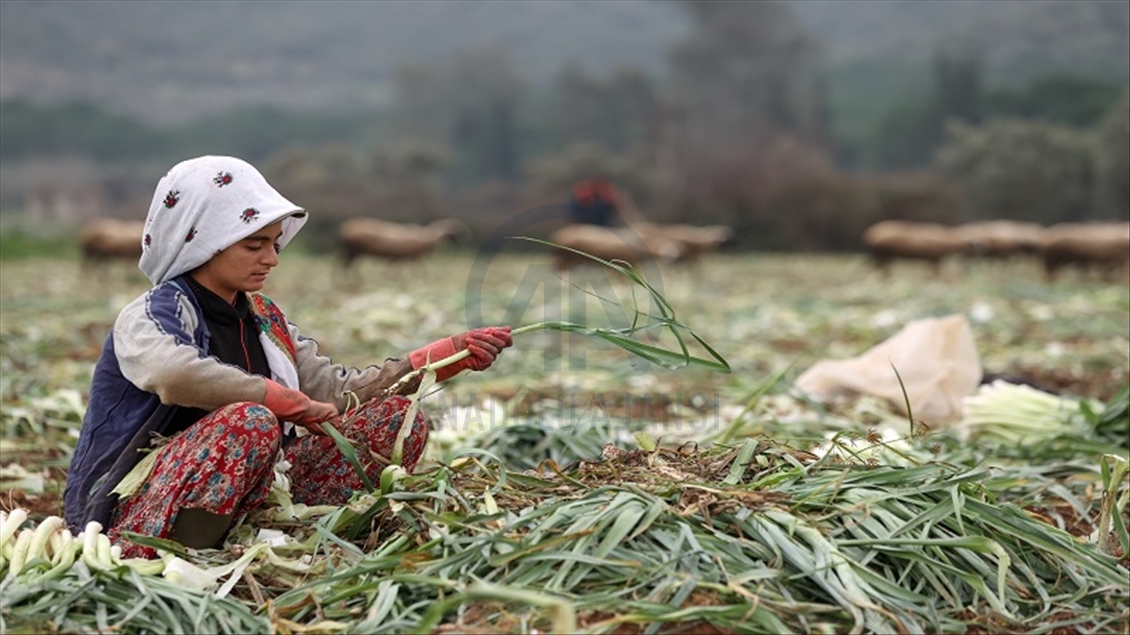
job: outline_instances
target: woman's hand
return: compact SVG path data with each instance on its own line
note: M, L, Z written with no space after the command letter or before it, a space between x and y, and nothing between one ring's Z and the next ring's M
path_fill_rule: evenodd
M413 369L418 369L429 363L434 363L464 350L469 351L470 355L459 361L437 370L437 381L446 380L464 370L482 371L490 367L503 349L512 345L511 326L495 326L483 327L442 339L411 352L409 356Z
M288 388L272 380L266 379L266 390L263 403L281 421L289 421L303 426L318 434L322 433L320 427L313 424L326 421L338 416L338 411L336 406L332 404L313 400L300 391Z

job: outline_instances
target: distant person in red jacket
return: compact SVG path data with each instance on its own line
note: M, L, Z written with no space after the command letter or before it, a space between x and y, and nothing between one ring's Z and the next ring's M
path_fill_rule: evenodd
M608 179L601 174L575 182L571 188L568 204L569 219L575 223L603 226L610 226L618 219L622 225L624 221L623 211L625 206L625 200Z

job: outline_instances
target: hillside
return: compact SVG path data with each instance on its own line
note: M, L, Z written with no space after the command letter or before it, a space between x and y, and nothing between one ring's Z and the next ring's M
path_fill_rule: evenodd
M298 109L343 109L380 103L390 96L390 80L401 62L435 60L473 47L505 47L532 84L548 82L566 64L574 61L597 73L619 66L636 66L661 75L666 67L666 53L692 26L678 3L651 1L597 2L266 2L231 0L220 3L103 1L83 2L4 0L0 5L0 100L19 97L51 102L82 97L156 121L172 121L214 112L239 104L273 101ZM1126 81L1130 54L1130 3L1120 1L1036 2L911 2L858 0L853 2L801 1L789 3L827 53L834 109L855 119L872 114L896 94L924 89L929 80L928 56L940 43L956 43L983 51L989 83L1009 84L1060 69Z
M940 43L981 52L986 63L987 79L994 84L1012 84L1058 70L1080 72L1106 79L1127 81L1130 53L1130 3L1107 0L1016 2L980 0L958 2L931 0L915 1L853 0L849 2L820 0L789 3L816 37L825 43L834 68L901 57L920 62Z
M931 55L940 46L978 53L984 65L984 80L988 87L1016 86L1037 77L1060 73L1080 74L1103 80L1130 83L1130 3L1119 1L932 1L906 2L875 0L853 0L849 2L818 1L791 2L793 9L825 47L829 61L830 105L837 137L860 139L871 134L892 103L931 88Z
M690 24L677 5L651 2L598 3L544 2L263 2L235 0L215 3L106 1L92 2L5 2L0 3L0 98L56 99L82 95L157 119L181 119L233 105L271 100L308 110L378 103L388 98L389 83L398 65L409 60L427 62L470 48L499 45L509 50L522 72L530 78L547 78L571 60L598 71L617 65L639 66L655 72L662 69L664 48L681 36Z

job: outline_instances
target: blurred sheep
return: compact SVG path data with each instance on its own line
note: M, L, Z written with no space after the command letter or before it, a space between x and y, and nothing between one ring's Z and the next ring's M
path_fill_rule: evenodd
M371 257L392 261L405 261L418 259L430 254L440 245L470 231L464 223L456 219L439 219L427 225L403 224L368 218L356 218L345 221L340 225L338 233L340 251L344 265L347 269L360 257Z
M1054 279L1060 270L1069 266L1075 266L1085 271L1096 270L1109 280L1130 261L1130 222L1097 222L1093 223L1065 223L1053 225L1044 230L1040 253L1048 280Z
M585 224L570 224L556 230L548 237L549 241L569 248L581 251L606 260L619 260L637 265L654 260L669 262L679 261L686 249L678 241L658 234L645 237L626 227L607 227ZM559 248L555 254L555 266L561 271L579 264L592 263L589 258Z
M117 260L130 260L137 262L142 254L142 240L144 232L144 221L129 221L110 218L98 218L87 223L82 230L80 240L83 262L89 264L93 264Z
M1000 259L1005 259L1020 255L1035 255L1040 251L1044 229L1041 225L1035 223L1007 220L991 220L965 223L956 228L962 244L962 252L969 256Z
M918 260L929 262L937 274L943 260L949 256L959 253L962 249L962 241L958 231L951 227L939 224L897 220L884 220L871 225L862 235L863 241L876 265L884 271L888 270L890 262L897 259Z
M693 262L703 254L713 251L732 240L733 236L733 228L724 225L696 226L681 224L661 224L638 222L631 226L646 241L650 242L656 239L673 241L681 247L676 262Z

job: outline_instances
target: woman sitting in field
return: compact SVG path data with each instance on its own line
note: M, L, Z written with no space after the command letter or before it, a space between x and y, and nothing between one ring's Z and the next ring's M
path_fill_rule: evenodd
M466 369L484 371L512 341L509 326L480 328L440 340L377 367L346 368L319 354L316 340L305 338L272 301L259 293L281 250L306 222L306 212L279 194L253 166L233 157L207 156L180 162L159 182L147 216L140 267L155 286L121 310L95 369L89 403L69 470L65 494L65 518L74 532L93 520L100 522L127 556L155 557L155 551L121 539L121 531L176 540L191 548L216 547L233 524L266 499L280 452L288 463L293 501L308 504L344 504L363 481L318 424L329 421L363 451L358 453L369 477L376 481L386 464L411 401L385 390L414 369L467 349L471 355L438 371L441 382ZM426 421L418 413L404 444L402 467L410 472L417 465L428 436ZM113 491L149 449L158 453L142 486L126 498ZM361 405L340 418L353 394Z

